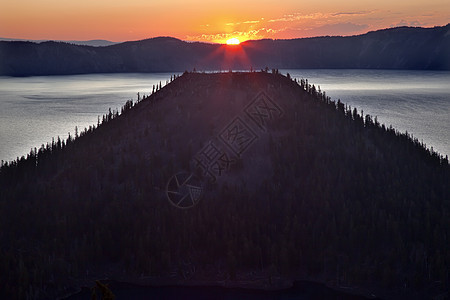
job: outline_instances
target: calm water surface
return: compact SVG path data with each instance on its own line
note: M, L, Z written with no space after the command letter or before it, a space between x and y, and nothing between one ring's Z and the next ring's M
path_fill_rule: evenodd
M345 103L377 118L380 123L392 126L402 132L406 131L439 153L450 156L450 71L406 71L384 70L281 70L285 75L288 71L292 77L308 79L310 83L317 85L333 99L340 99Z
M170 77L171 73L160 73L156 74L106 74L63 76L41 76L20 78L6 77L0 77L0 159L5 161L14 159L18 156L27 155L32 147L37 147L51 141L53 137L67 138L70 131L73 136L76 125L81 130L97 123L97 118L108 112L108 109L120 109L125 102L130 99L136 100L138 91L141 95L150 93L154 84L165 83Z
M51 141L52 137L67 138L69 132L74 133L75 126L81 129L97 123L97 117L107 112L109 108L118 109L129 99L136 100L138 91L141 95L150 93L154 84L165 83L172 73L159 73L157 74L106 74L63 76L44 76L20 78L0 77L0 160L11 160L28 153L32 147L37 147ZM338 99L371 115L378 116L379 121L396 128L402 132L407 131L444 155L450 155L450 72L418 71L352 70L281 70L285 75L288 71L293 77L308 79L310 83L317 85L334 99Z

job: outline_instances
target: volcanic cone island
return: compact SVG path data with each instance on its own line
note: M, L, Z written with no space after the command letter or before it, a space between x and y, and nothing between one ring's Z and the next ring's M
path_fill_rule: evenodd
M362 287L386 295L423 295L424 291L438 294L448 290L450 258L448 233L450 226L450 169L447 158L425 148L417 139L379 123L377 119L329 98L323 91L304 80L294 80L275 71L212 73L187 72L135 103L127 102L121 113L111 112L100 118L98 124L71 137L66 141L57 140L30 153L27 157L3 165L0 170L0 279L3 296L22 298L26 296L49 297L75 286L86 285L103 278L137 282L144 277L151 283L156 278L170 284L195 283L214 284L247 282L261 288L275 288L298 279L315 280L334 286Z

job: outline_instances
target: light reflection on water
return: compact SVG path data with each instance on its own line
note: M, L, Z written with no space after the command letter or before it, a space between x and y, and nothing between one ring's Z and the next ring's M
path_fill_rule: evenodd
M109 108L118 109L129 99L136 100L138 91L141 95L150 93L153 85L166 82L172 73L159 73L157 74L108 74L28 77L22 78L0 77L0 160L11 160L19 156L28 154L30 149L51 141L52 137L67 138L69 132L73 133L76 125L80 130L97 123L97 117L106 113ZM280 70L284 74L289 73L294 77L308 79L310 83L317 85L334 99L340 98L344 102L374 116L378 116L379 121L397 128L402 132L407 131L445 155L450 155L450 72L417 71L341 70Z
M51 141L52 137L67 138L69 131L73 136L75 125L81 130L97 123L97 117L107 113L109 108L118 110L129 99L137 100L137 93L149 95L153 86L160 82L164 85L167 79L170 79L171 73L159 73L157 74L106 74L63 76L43 76L19 78L5 77L0 77L0 159L5 161L14 159L18 156L27 155L32 147L37 147Z

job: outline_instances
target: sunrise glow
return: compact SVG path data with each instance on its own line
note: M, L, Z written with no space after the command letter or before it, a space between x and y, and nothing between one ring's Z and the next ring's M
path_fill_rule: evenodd
M228 39L226 42L227 45L239 45L240 43L239 39L235 38L230 38L232 39Z
M193 0L185 5L182 1L142 0L132 0L125 2L116 0L106 1L94 1L88 0L70 1L40 0L5 1L0 12L0 38L9 38L43 40L49 39L58 40L81 40L104 39L116 42L138 40L161 36L169 36L188 41L198 41L224 44L237 39L241 42L248 40L267 39L287 39L318 36L335 35L345 36L365 33L369 31L399 26L417 26L426 27L441 26L449 23L450 6L443 0L412 0L404 2L381 0L374 4L370 2L363 3L353 0L341 2L334 0L323 0L313 5L305 5L301 2L292 0L281 0L275 5L254 0L243 1L237 0L217 1L211 2L200 0Z

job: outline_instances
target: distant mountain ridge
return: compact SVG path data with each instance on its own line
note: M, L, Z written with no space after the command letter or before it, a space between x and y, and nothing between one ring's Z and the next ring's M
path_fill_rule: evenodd
M5 38L1 38L0 36L0 41L10 41L14 42L14 41L39 43L51 41L59 42L63 42L71 44L89 46L99 47L108 46L120 43L102 39L97 39L84 41L74 40L33 40L23 39Z
M450 24L444 26L431 28L409 27L402 27L380 30L356 36L344 37L320 37L285 40L262 40L248 41L236 46L230 46L197 42L186 42L172 37L159 37L139 41L127 42L104 47L83 46L51 41L38 44L29 42L0 42L0 75L15 76L102 73L155 72L170 72L197 69L203 70L258 69L268 66L272 68L317 68L338 69L342 68L361 69L408 69L431 70L450 70Z

